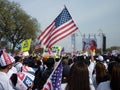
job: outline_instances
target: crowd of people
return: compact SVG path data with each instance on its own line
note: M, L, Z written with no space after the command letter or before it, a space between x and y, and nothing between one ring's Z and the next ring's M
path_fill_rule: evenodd
M120 56L119 54L115 56L110 54L108 55L93 55L92 51L90 51L89 50L88 55L82 54L78 54L70 56L71 55L61 56L56 58L52 56L46 57L41 56L43 55L35 55L37 56L31 55L27 56L19 55L12 56L8 54L5 50L1 50L0 53L0 90L42 90L47 80L51 74L54 70L55 66L57 66L58 61L60 61L61 60L63 68L62 74L61 85L61 90L120 90L120 84L119 86L120 80Z

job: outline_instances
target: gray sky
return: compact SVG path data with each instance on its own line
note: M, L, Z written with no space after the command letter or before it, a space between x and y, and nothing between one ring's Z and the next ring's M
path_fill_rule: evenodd
M44 30L58 15L62 10L64 7L65 4L74 21L78 27L80 29L75 33L77 33L76 38L76 46L77 50L81 50L82 46L82 38L81 34L86 34L86 37L88 37L88 34L95 34L97 35L102 32L106 35L107 39L107 47L116 46L120 46L120 37L119 39L120 31L120 0L8 0L10 1L14 1L20 4L22 9L28 14L33 17L37 19L41 26L41 29ZM65 47L67 51L71 49L71 38L69 35L68 37L62 40L55 45L60 45ZM101 47L101 43L100 36L96 36L97 38L98 48Z

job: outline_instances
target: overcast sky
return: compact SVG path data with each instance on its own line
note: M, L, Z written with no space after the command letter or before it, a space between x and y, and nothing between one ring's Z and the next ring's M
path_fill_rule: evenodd
M120 46L120 7L120 0L10 0L8 1L13 1L19 3L22 9L28 14L33 17L37 19L41 26L41 29L44 30L58 15L62 10L64 7L65 4L72 17L79 29L76 33L77 33L76 38L76 46L77 50L80 50L82 47L82 37L81 35L85 34L87 38L89 34L96 34L97 39L98 47L101 47L99 33L103 32L106 35L107 39L107 47L116 46ZM60 45L66 48L66 50L70 50L71 48L71 38L70 36L66 38L57 43L56 45Z

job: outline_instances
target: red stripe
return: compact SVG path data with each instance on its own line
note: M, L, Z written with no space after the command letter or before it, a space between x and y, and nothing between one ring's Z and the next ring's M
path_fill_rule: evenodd
M53 40L59 36L60 36L65 33L69 32L69 30L75 27L75 23L74 25L70 27L62 32L58 34L55 34L57 35L49 39L48 43L49 41L49 43Z
M42 90L49 90L47 88L43 88Z
M47 35L46 33L46 38L45 42L42 43L46 44L46 43L49 39L50 37L51 39L51 32L56 29L55 28L54 26ZM43 39L45 39L44 37Z
M42 42L46 39L50 37L49 36L50 32L52 32L54 24L53 26L53 22L54 23L53 21L41 34L38 39ZM51 26L52 26L52 27L51 28Z
M47 46L50 47L56 43L57 42L69 35L77 30L79 28L77 28L75 29L66 35L65 35L62 37L58 39L52 43Z
M54 26L53 24L54 22L51 23L39 37L40 42L42 42L45 46L46 44L46 47L50 48L51 46L60 40L64 38L72 33L78 29L75 24L73 20L71 20L71 21L57 30ZM63 36L61 35L66 34ZM70 28L67 28L68 27ZM76 29L73 29L74 28ZM66 30L63 30L64 29ZM57 38L59 39L56 39Z
M51 36L55 35L56 33L67 27L72 24L73 24L73 21L70 22L64 26L60 28L53 33L52 34Z
M46 33L49 27L50 29L51 25L55 22L52 22L43 32L39 35L38 39L40 39L41 36L44 35L45 31Z
M50 35L50 39L49 37L44 44L46 45L46 43L50 40L53 35L56 35L56 33L67 27L73 23L73 21L70 22L66 25L60 28Z
M49 90L47 88L43 88L42 90Z
M61 31L62 29L66 28L68 29L63 30L62 32L58 34L53 34L56 36L52 37L52 35L50 39L49 40L47 44L46 42L46 46L49 47L49 44L53 42L50 41L54 41L57 37L59 38L60 36L64 37L59 40L61 40L62 39L66 37L67 36L73 32L75 31L73 30L72 30L74 27L76 31L78 29L73 21L71 22L64 26L64 28L60 28L59 31L58 29L56 33ZM63 36L62 35L62 34L70 32L69 34L65 35L65 37ZM56 40L55 42L60 41L58 40ZM69 25L74 24L71 26ZM69 28L67 28L68 26ZM71 27L69 27L69 26L70 26ZM73 31L70 31L71 30ZM53 44L52 43L52 45L53 45ZM50 46L51 46L51 45L50 44ZM76 27L76 28L75 28L75 27Z
M45 85L48 85L41 90L52 90L52 87L50 82L46 82L48 83ZM47 88L47 86L48 86L48 87Z
M6 65L13 63L12 62L9 55L4 51L3 50L3 55Z
M51 27L47 33L46 34L45 36L44 34L44 38L43 36L41 42L43 42L43 44L46 40L46 39L50 38L50 33L54 30L54 26L52 27ZM45 41L44 42L44 40L45 40Z
M49 90L52 90L51 83L49 82L46 84L49 86Z

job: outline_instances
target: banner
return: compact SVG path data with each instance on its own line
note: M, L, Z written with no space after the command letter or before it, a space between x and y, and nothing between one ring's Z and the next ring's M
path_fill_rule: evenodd
M35 76L29 73L25 72L18 72L17 74L18 80L15 88L18 90L27 90L29 86L30 87L32 85L34 80Z
M82 41L83 47L83 51L90 50L95 51L97 48L97 39L95 38L83 38Z
M43 57L44 55L51 56L55 56L53 57L58 56L60 56L61 48L61 46L53 46L50 53L49 52L48 48L49 50L49 48L44 47Z
M31 39L27 39L22 42L22 46L21 51L24 52L29 51L31 43Z

